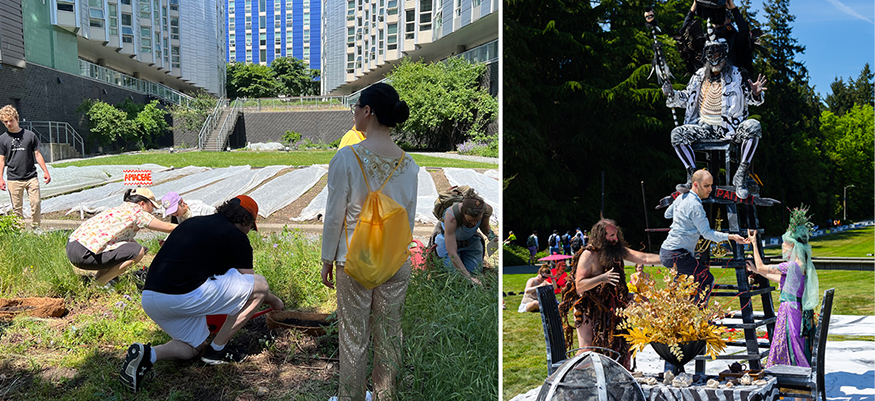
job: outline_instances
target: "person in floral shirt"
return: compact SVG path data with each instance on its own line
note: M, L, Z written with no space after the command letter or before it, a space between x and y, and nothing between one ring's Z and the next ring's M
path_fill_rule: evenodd
M128 189L124 196L124 204L104 211L87 220L70 235L66 248L67 255L72 264L80 269L96 271L95 281L101 285L106 285L109 281L123 273L141 259L148 250L134 240L136 233L143 228L169 233L177 226L154 218L152 212L159 206L153 193L147 188Z

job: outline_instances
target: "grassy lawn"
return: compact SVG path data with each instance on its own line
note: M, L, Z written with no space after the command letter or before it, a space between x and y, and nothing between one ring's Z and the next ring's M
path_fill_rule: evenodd
M860 229L852 230L817 238L811 241L812 247L812 252L814 257L865 257L875 253L875 227L868 227ZM775 256L780 256L781 251L779 246L766 249L764 251L766 255Z
M522 294L526 281L535 274L506 275L502 275L502 291L516 293L516 295L503 297L507 309L502 311L503 327L503 399L508 400L543 383L547 373L545 345L540 313L518 313L517 309L522 298ZM875 272L824 270L818 272L820 292L836 287L833 310L834 315L875 315L875 293ZM867 228L819 238L811 242L815 256L865 256L873 250L873 228ZM736 282L734 269L712 269L716 283L731 284ZM646 271L652 275L658 286L663 287L662 277L668 270L662 267L647 267ZM853 340L873 341L873 336L854 337L841 336L830 336L830 341ZM733 310L741 309L739 300L722 297L716 299L722 303L728 303ZM752 309L762 311L762 303L757 296L752 302ZM779 292L774 290L771 295L776 308ZM626 266L627 280L635 268Z
M150 163L166 166L182 167L187 166L199 166L216 168L240 165L249 165L253 167L262 167L274 165L308 166L316 164L328 164L337 150L321 151L260 152L250 151L218 152L200 152L196 151L171 153L165 152L149 152L92 158L75 162L55 163L52 167L105 165L134 165ZM421 155L411 155L417 164L422 167L488 168L498 168L497 164L485 163Z
M245 348L251 355L244 363L209 367L199 361L159 362L153 370L155 374L134 397L116 380L126 349L133 342L160 344L170 339L143 311L140 305L141 298L131 274L125 274L111 292L103 290L75 275L64 251L69 231L54 231L38 236L31 233L5 234L0 244L0 298L25 297L63 297L68 313L61 318L35 318L21 315L0 325L0 399L29 400L325 400L337 393L337 355L338 339L335 329L321 337L310 337L293 330L267 330L263 316L252 320L233 338L231 344ZM482 275L483 286L474 286L457 274L449 274L438 268L413 271L405 303L403 361L398 381L398 399L496 399L498 395L498 310L495 295L499 287L495 268ZM256 273L265 276L273 292L285 302L287 309L332 312L336 307L336 294L320 284L320 238L295 230L267 234L250 233ZM158 249L157 237L142 243L150 249L142 264L148 265Z

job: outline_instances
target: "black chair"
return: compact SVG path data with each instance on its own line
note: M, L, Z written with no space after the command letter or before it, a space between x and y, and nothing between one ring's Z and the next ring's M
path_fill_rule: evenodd
M767 368L765 372L777 378L780 396L827 401L824 385L824 370L826 345L829 325L832 309L834 292L834 288L824 292L822 306L814 340L815 346L812 355L811 368L805 367L781 365L777 365Z
M558 306L555 296L554 290L552 286L537 287L536 292L544 331L546 347L548 376L553 374L554 371L579 350L583 349L599 351L609 356L615 360L618 360L620 354L613 350L601 347L586 347L567 350L563 330L563 323L559 313Z
M548 376L552 374L566 359L566 346L564 337L562 321L559 312L554 290L552 286L537 287L536 292L540 310L544 332L546 345Z

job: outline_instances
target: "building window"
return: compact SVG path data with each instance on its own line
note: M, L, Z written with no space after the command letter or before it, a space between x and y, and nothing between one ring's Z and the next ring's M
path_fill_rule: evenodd
M151 18L151 5L149 0L140 0L138 10L139 8L139 18L143 18L147 19Z
M89 25L92 27L99 28L104 28L104 21L101 19L90 19L89 21Z
M261 62L265 62L267 58L266 55L266 51L265 49L261 49L259 53L260 55L260 60Z
M73 1L67 2L68 1L59 0L57 4L57 8L59 12L60 11L75 12L74 5Z
M261 32L260 37L259 47L263 47L266 46L266 33L262 33Z
M455 12L455 16L457 17L461 16L461 0L454 0L455 2L455 7L454 5Z
M178 40L179 38L179 18L177 17L171 17L170 20L170 25L171 39Z
M266 16L260 16L259 19L259 27L260 29L264 29L267 26L266 21Z
M131 35L123 35L122 38L122 42L124 43L128 43L132 44L133 42L133 36Z

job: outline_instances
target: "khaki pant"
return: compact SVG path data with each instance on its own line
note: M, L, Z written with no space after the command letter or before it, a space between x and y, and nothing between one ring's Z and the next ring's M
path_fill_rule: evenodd
M40 215L41 211L40 200L40 186L38 176L29 180L23 181L17 181L11 180L7 181L7 188L9 192L12 204L13 213L23 220L23 202L24 192L27 191L32 214L32 227L37 228L40 224Z
M371 290L367 289L354 279L345 273L343 267L337 267L337 287L339 330L339 360L340 376L339 401L365 401L366 377L369 339L373 337L374 351L374 365L372 375L373 385L376 399L381 401L394 399L396 378L401 364L402 341L401 320L403 307L411 272L410 262L406 262L392 278Z

